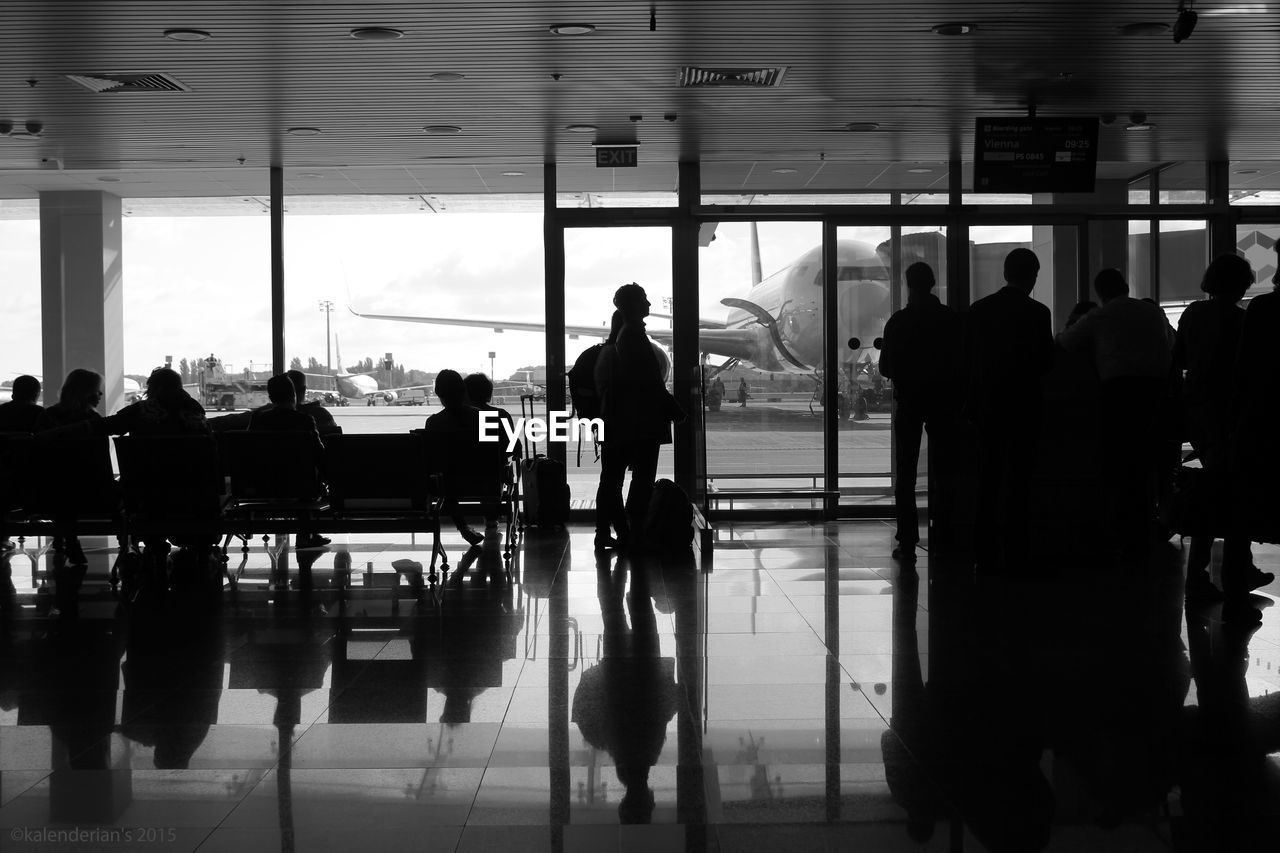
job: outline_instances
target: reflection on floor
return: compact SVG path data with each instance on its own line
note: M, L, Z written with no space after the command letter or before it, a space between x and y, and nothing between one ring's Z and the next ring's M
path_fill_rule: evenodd
M1280 818L1280 630L1271 589L1239 607L1183 611L1180 552L1170 543L1145 567L1078 568L996 581L922 554L914 573L890 560L892 528L878 522L725 527L710 562L593 554L590 529L529 533L507 571L493 539L461 558L438 590L416 586L411 565L426 547L354 537L321 550L285 553L276 578L261 544L245 558L241 583L214 596L188 589L121 602L106 589L109 552L95 552L80 588L40 592L25 557L8 555L17 592L7 598L0 641L0 824L5 850L120 849L227 851L424 850L456 851L1163 850L1269 850ZM1275 570L1280 553L1259 549L1258 563Z

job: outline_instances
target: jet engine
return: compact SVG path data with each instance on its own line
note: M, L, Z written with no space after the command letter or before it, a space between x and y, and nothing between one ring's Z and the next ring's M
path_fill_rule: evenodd
M395 403L398 398L398 394L394 391L387 390L380 392L380 395L386 405L391 405Z

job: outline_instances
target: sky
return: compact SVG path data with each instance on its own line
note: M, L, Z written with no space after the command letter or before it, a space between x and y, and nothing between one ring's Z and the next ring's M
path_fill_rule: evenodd
M340 348L343 366L391 352L397 363L420 370L490 371L489 352L494 352L493 372L499 379L545 361L541 334L366 320L349 313L349 304L364 312L543 322L544 314L541 213L439 213L287 216L285 224L286 356L325 361L325 319L319 300L333 301L334 367ZM177 361L215 355L237 370L249 365L268 370L271 356L269 235L267 216L131 216L123 224L123 270L126 372L145 375L170 355ZM614 289L634 280L645 287L656 312L671 293L670 236L666 228L591 228L566 231L566 318L568 323L607 326ZM0 378L40 370L39 233L36 220L0 220L0 267L6 279L0 297L6 332L0 336ZM719 299L745 295L750 286L749 227L744 223L721 223L710 246L700 250L701 317L724 318ZM766 277L822 241L819 223L763 223L759 227L763 270ZM889 237L888 228L842 228L839 234L876 244ZM1029 240L1030 227L990 228L983 241ZM568 362L592 341L567 340Z

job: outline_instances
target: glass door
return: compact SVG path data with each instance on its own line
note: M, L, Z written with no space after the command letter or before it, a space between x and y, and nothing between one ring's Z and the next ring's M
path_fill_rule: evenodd
M645 324L670 389L671 371L672 229L665 227L606 227L568 228L564 229L565 265L566 370L570 369L582 352L604 340L609 331L615 291L622 285L635 282L644 288L652 308ZM571 432L566 449L567 473L572 509L594 510L600 465L594 439ZM673 444L664 444L659 452L657 477L670 479L674 477ZM534 366L529 373L537 385L558 381L566 384L565 399L570 401L566 376L547 377L545 367ZM545 401L539 401L537 416L546 416Z
M704 426L707 498L711 511L772 510L823 510L824 440L820 388L824 339L822 292L822 228L819 222L731 222L704 225L699 258L700 363L703 367Z
M937 281L933 293L946 304L948 296L946 268L946 232L942 226L907 226L842 226L837 229L837 325L838 335L836 375L838 383L838 478L839 502L842 507L875 507L877 514L892 505L895 470L893 383L880 374L878 343L890 314L906 305L905 269L920 261L930 266ZM923 510L927 480L927 437L916 466L918 502Z

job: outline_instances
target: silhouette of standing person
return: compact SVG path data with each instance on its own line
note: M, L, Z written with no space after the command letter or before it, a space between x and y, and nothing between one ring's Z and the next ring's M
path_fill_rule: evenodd
M671 421L684 418L665 387L665 377L645 330L644 318L648 315L650 304L643 288L635 282L621 286L614 295L616 337L611 330L612 346L607 341L595 364L595 384L600 394L603 428L600 481L597 496L596 548L626 547L643 527L653 489L660 447L671 442ZM621 494L626 469L633 471L624 509ZM616 540L608 537L610 527L617 532Z
M1231 595L1245 593L1270 581L1253 566L1249 541L1236 524L1231 507L1232 409L1235 400L1236 376L1245 312L1238 304L1255 277L1246 259L1234 254L1222 254L1213 260L1204 273L1201 288L1210 298L1189 304L1179 320L1174 353L1175 367L1184 371L1184 410L1189 438L1203 468L1210 499L1201 503L1217 510L1208 530L1192 536L1187 565L1186 595L1193 600L1219 599L1221 593L1213 586L1208 573L1214 536L1207 533L1224 533L1222 574L1225 591Z
M1156 305L1129 296L1129 287L1119 270L1109 268L1098 272L1093 285L1102 304L1058 335L1058 343L1069 352L1088 353L1100 378L1098 405L1102 477L1112 546L1137 557L1146 547L1154 518L1156 473L1159 444L1157 420L1168 394L1173 334L1163 311Z
M1280 420L1280 271L1279 267L1273 278L1274 291L1253 297L1246 312L1241 333L1235 406L1237 425L1235 459L1237 495L1246 534L1270 542L1280 542L1280 447L1275 437ZM1273 575L1255 570L1245 572L1240 585L1252 589L1272 582ZM1276 253L1280 261L1280 243Z
M750 397L749 390L745 378L741 378L737 393L737 398L740 407L746 407L748 398Z
M932 269L922 261L906 268L907 305L891 316L886 324L879 362L879 374L892 381L896 408L893 421L895 456L894 494L897 523L895 558L910 561L915 560L915 547L919 540L916 494L917 472L923 430L927 427L931 441L944 443L958 401L955 389L957 354L960 350L962 338L959 317L931 292L936 283Z
M1041 425L1041 376L1051 369L1055 357L1049 308L1031 298L1041 264L1030 249L1016 248L1004 260L1005 287L973 304L968 312L965 339L970 382L966 407L978 430L980 450L979 495L976 536L980 561L988 568L998 567L1003 556L1007 571L1009 559L1025 556L1029 543L1031 485Z

